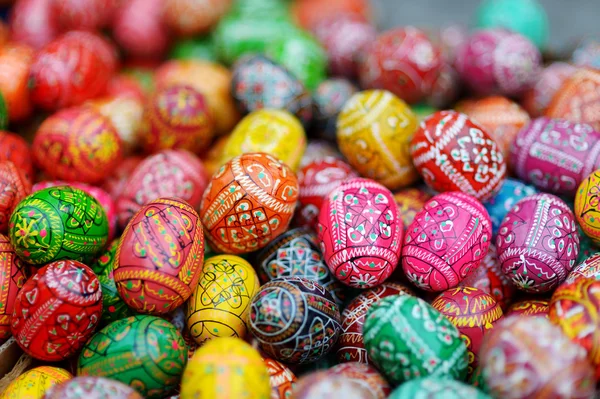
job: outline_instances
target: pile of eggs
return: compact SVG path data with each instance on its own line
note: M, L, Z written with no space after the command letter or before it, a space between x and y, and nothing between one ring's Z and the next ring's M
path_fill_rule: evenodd
M35 362L25 372L0 379L0 398L248 399L568 398L593 398L600 376L600 253L600 81L599 42L587 41L569 59L543 64L542 55L548 48L548 21L538 1L484 0L477 11L474 32L455 25L429 30L407 25L379 33L374 24L374 9L368 0L15 0L7 24L0 23L0 343L15 346Z

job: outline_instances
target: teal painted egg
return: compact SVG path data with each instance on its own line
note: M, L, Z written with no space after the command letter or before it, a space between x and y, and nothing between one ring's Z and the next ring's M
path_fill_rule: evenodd
M448 319L420 298L408 295L386 297L372 305L368 312L363 327L363 339L370 359L392 385L398 385L406 381L428 376L439 379L465 379L467 372L468 358L466 346L460 337L459 331Z
M430 378L420 378L404 383L391 394L387 399L491 399L491 397L475 388L459 381Z
M140 394L149 399L163 397L178 385L187 362L188 355L186 345L183 338L175 326L163 319L153 316L137 315L113 322L94 335L88 342L80 354L77 375L84 376L106 377L126 384L137 390Z
M104 248L108 238L108 220L104 209L94 197L81 190L68 186L57 186L38 191L23 199L15 208L9 222L9 238L17 254L23 261L35 265L42 265L59 260L74 260L89 263Z

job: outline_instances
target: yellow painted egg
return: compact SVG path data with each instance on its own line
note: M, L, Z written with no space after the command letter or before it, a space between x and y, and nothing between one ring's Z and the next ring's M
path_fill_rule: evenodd
M199 283L188 302L186 317L187 326L191 335L197 343L201 344L210 339L218 337L245 337L247 329L246 322L251 300L260 287L258 277L252 266L242 258L232 255L220 255L205 259Z
M221 163L224 163L237 156L245 153L262 152L270 154L284 162L296 171L306 148L306 136L305 131L299 120L294 115L284 110L264 109L255 111L244 117L234 130L223 149Z
M24 373L10 383L10 384L0 397L2 399L41 399L47 390L53 386L71 379L73 376L67 371L61 368L48 366L42 366L30 370Z
M182 378L180 399L213 398L270 399L271 390L268 370L257 350L241 339L237 338L219 338L208 342L197 351L187 365Z
M593 240L596 245L600 244L600 205L598 202L598 193L600 189L600 170L596 170L584 179L580 185L575 195L574 212L576 218L583 231L589 238Z

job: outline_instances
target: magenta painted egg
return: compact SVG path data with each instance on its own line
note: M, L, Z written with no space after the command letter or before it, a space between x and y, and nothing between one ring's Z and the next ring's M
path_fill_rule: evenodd
M319 218L319 237L324 258L331 272L344 284L357 288L370 288L380 284L388 278L397 266L401 250L403 227L392 193L382 185L370 179L356 178L344 183L329 194L321 208Z
M457 68L462 78L469 87L475 92L482 95L500 94L510 96L521 94L534 83L541 69L541 56L539 51L531 41L522 35L502 29L489 29L479 31L473 34L459 52L456 61Z
M498 257L503 272L519 290L532 293L541 293L551 291L564 281L576 262L579 251L579 237L575 218L569 206L559 198L550 194L542 193L527 197L519 201L507 215L500 226L496 241Z
M409 280L419 288L427 291L440 292L457 286L469 273L477 268L486 255L492 239L492 231L490 218L483 205L472 196L459 192L449 192L436 195L427 202L422 210L418 213L406 232L402 252L402 267Z

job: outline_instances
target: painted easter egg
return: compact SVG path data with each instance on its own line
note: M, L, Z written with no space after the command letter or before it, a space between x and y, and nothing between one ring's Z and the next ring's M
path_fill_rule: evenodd
M169 36L168 27L165 22L163 16L164 4L164 0L130 0L122 4L118 9L114 17L112 25L115 40L125 51L134 56L141 57L160 57L167 49L169 42Z
M505 316L540 316L548 319L549 307L549 301L545 299L531 298L529 299L524 299L513 303L508 309Z
M298 208L295 222L300 225L309 227L316 231L318 227L318 220L321 207L329 193L346 181L358 176L350 166L343 160L328 156L313 161L302 167L298 173L299 192L298 201Z
M43 399L144 399L134 389L120 382L101 377L76 377L65 382L55 385L46 391Z
M29 180L13 162L9 161L0 161L0 232L5 233L8 229L9 220L12 213L18 203L31 193L31 184Z
M600 151L600 133L596 132L590 125L570 122L566 120L541 117L534 120L520 131L511 149L511 156L510 163L514 171L520 180L532 184L544 192L574 196L580 183L595 170L600 168L600 159L597 155Z
M170 323L160 318L146 315L136 315L116 321L103 328L90 339L83 348L79 356L77 376L86 376L103 377L118 381L130 386L143 396L150 399L162 397L178 385L187 361L187 347L179 331Z
M402 246L403 226L398 214L398 210L391 192L380 184L368 179L356 178L344 183L329 194L322 205L319 217L319 231L318 236L325 261L336 278L343 283L354 288L371 288L384 282L397 267Z
M268 370L271 388L271 394L270 399L290 399L293 393L293 387L297 379L293 372L284 364L276 360L269 358L262 358Z
M10 30L10 36L12 41L30 46L37 51L56 38L59 33L59 26L51 11L51 0L21 0L14 4L11 10L8 22Z
M237 337L244 338L246 334L246 322L250 307L250 303L260 286L258 278L251 264L238 256L230 255L218 255L205 260L201 272L200 279L187 304L186 317L186 323L192 337L200 345L213 338L228 337Z
M124 228L132 217L147 203L161 197L176 197L189 203L194 209L198 209L205 189L208 183L207 175L201 161L194 155L184 150L164 150L140 162L131 173L117 202L119 225Z
M541 69L542 58L540 52L530 40L520 34L503 29L496 28L477 31L471 35L465 44L459 51L456 61L457 70L468 87L474 92L481 95L499 94L509 96L516 96L521 94L534 83Z
M326 370L317 370L302 376L295 385L293 391L293 399L325 399L335 397L342 397L346 399L376 399L375 394L362 385L359 381L347 378L343 376L333 374Z
M453 380L427 377L414 379L403 384L391 393L388 399L491 399L491 397L476 388L459 381Z
M332 141L336 141L337 123L338 116L347 102L357 91L356 86L346 79L336 78L323 81L315 90L313 94L314 117L312 129L318 137Z
M346 362L348 363L339 364L329 369L328 371L331 375L340 376L355 381L356 383L372 393L372 399L386 399L391 391L390 385L388 383L374 366L355 362Z
M310 280L297 277L291 277L271 281L263 285L252 300L248 322L248 327L253 336L258 340L261 350L269 356L286 363L309 363L320 359L333 349L341 331L340 325L341 319L338 307L327 289Z
M164 2L164 18L166 23L173 31L182 36L192 36L208 32L215 26L221 17L226 14L232 4L232 0L168 0Z
M139 132L144 149L150 153L172 148L183 149L196 153L202 153L210 144L214 134L214 122L207 102L203 94L192 87L187 85L174 85L166 88L157 90L147 101L145 105L143 119Z
M549 310L548 317L551 322L559 326L565 335L585 349L589 360L594 367L596 377L600 376L600 281L589 278L580 278L571 283L566 283L559 286L553 294L549 304Z
M497 194L486 201L483 204L489 215L492 223L492 231L495 237L499 229L500 225L505 217L518 201L526 197L537 193L537 190L533 186L526 184L519 180L511 178L506 178Z
M341 327L342 329L337 345L337 358L340 363L351 362L356 362L368 364L369 362L363 339L363 327L368 309L375 303L383 298L395 295L414 295L413 291L402 284L391 282L386 282L378 286L365 291L361 293L348 303L341 315L342 321Z
M532 117L538 117L544 114L556 92L560 89L565 80L573 74L578 68L566 62L554 62L543 68L533 86L524 93L522 101L522 105Z
M565 336L560 328L545 318L537 317L506 317L488 335L480 351L480 361L483 367L483 377L492 397L507 397L518 398L547 396L557 398L590 398L594 396L595 385L593 368L586 358L585 350Z
M34 177L33 157L28 143L19 135L5 131L0 131L0 161L10 161L23 173L25 177L32 181Z
M369 178L374 179L392 190L412 184L418 179L418 175L413 165L409 151L410 142L417 128L417 118L404 101L387 91L381 90L370 90L357 93L347 101L338 117L337 126L337 140L340 150L351 166L363 176Z
M413 221L417 213L422 210L426 203L431 197L430 195L423 191L416 188L407 188L394 193L394 198L398 207L399 215L402 219L405 231Z
M506 164L502 152L497 143L485 130L466 115L455 111L439 111L423 120L419 128L412 139L410 150L411 155L416 168L423 177L427 185L438 192L455 191L461 191L472 196L481 201L485 201L496 194L500 188L504 180L506 172Z
M421 299L410 295L386 297L372 305L368 312L363 328L364 343L371 361L383 374L388 382L394 386L415 378L429 376L450 379L462 379L466 377L468 361L467 349L456 327L443 315Z
M17 295L11 320L11 331L21 349L34 358L47 361L59 361L77 353L94 332L102 314L102 293L98 279L90 268L77 261L68 260L53 262L38 270L34 276L27 280Z
M296 171L306 146L306 135L303 127L295 116L284 110L262 109L252 112L241 120L231 134L222 150L221 163L225 163L235 157L246 153L259 152L267 153L287 164L292 170Z
M89 107L75 107L62 110L47 118L41 125L36 133L32 147L32 153L36 162L48 177L61 180L76 181L93 184L100 182L117 167L122 158L122 144L121 139L111 122L100 113Z
M243 254L264 248L270 241L286 231L294 211L298 195L298 184L296 176L288 166L270 155L263 153L248 153L234 158L226 163L212 178L203 196L200 213L207 238L213 248L224 253Z
M7 236L0 234L0 298L2 299L0 302L0 344L10 337L11 333L11 319L18 291L22 288L26 281L25 266L18 258Z
M79 260L85 262L92 260L104 247L108 239L108 222L105 211L95 198L81 190L68 186L59 186L41 190L30 195L20 202L15 209L9 221L9 236L17 254L23 261L36 265L43 265L56 260L67 259Z
M365 88L388 90L410 104L416 103L431 93L431 89L435 80L439 76L442 63L441 50L427 36L422 30L410 26L389 30L379 35L365 50L359 69L360 85Z
M519 290L532 293L540 293L552 291L566 279L567 275L575 265L579 251L579 238L575 218L571 210L565 202L551 194L541 193L521 199L507 215L500 226L496 241L498 257L503 272Z
M597 200L600 189L600 170L596 170L584 179L579 186L575 195L575 202L573 211L577 220L583 231L596 245L600 244L600 207Z
M53 386L69 380L74 377L68 371L61 368L48 366L40 366L27 371L14 379L2 394L2 399L42 399L47 390Z
M477 268L486 255L492 240L491 222L485 208L473 197L460 192L450 192L436 195L426 203L423 209L418 213L406 232L402 252L402 266L405 274L412 283L419 288L427 291L440 292L456 286Z
M250 55L240 59L233 67L232 94L237 103L241 113L248 113L260 109L281 109L286 110L297 117L304 124L308 124L312 118L312 99L304 85L287 69L262 55Z
M325 263L320 249L317 236L314 232L306 228L295 228L287 231L275 239L256 255L254 265L257 270L261 283L265 283L278 278L301 277L318 283L332 295L338 306L342 306L345 297L343 287L335 278Z
M597 280L600 280L600 253L596 253L589 257L575 267L569 274L565 282L569 284L573 283L576 279L583 278L589 278Z
M503 315L502 309L492 296L482 290L471 287L458 287L442 292L430 305L437 310L449 319L452 324L456 326L467 347L469 359L468 375L472 374L477 367L479 362L479 351L485 335L489 332Z

